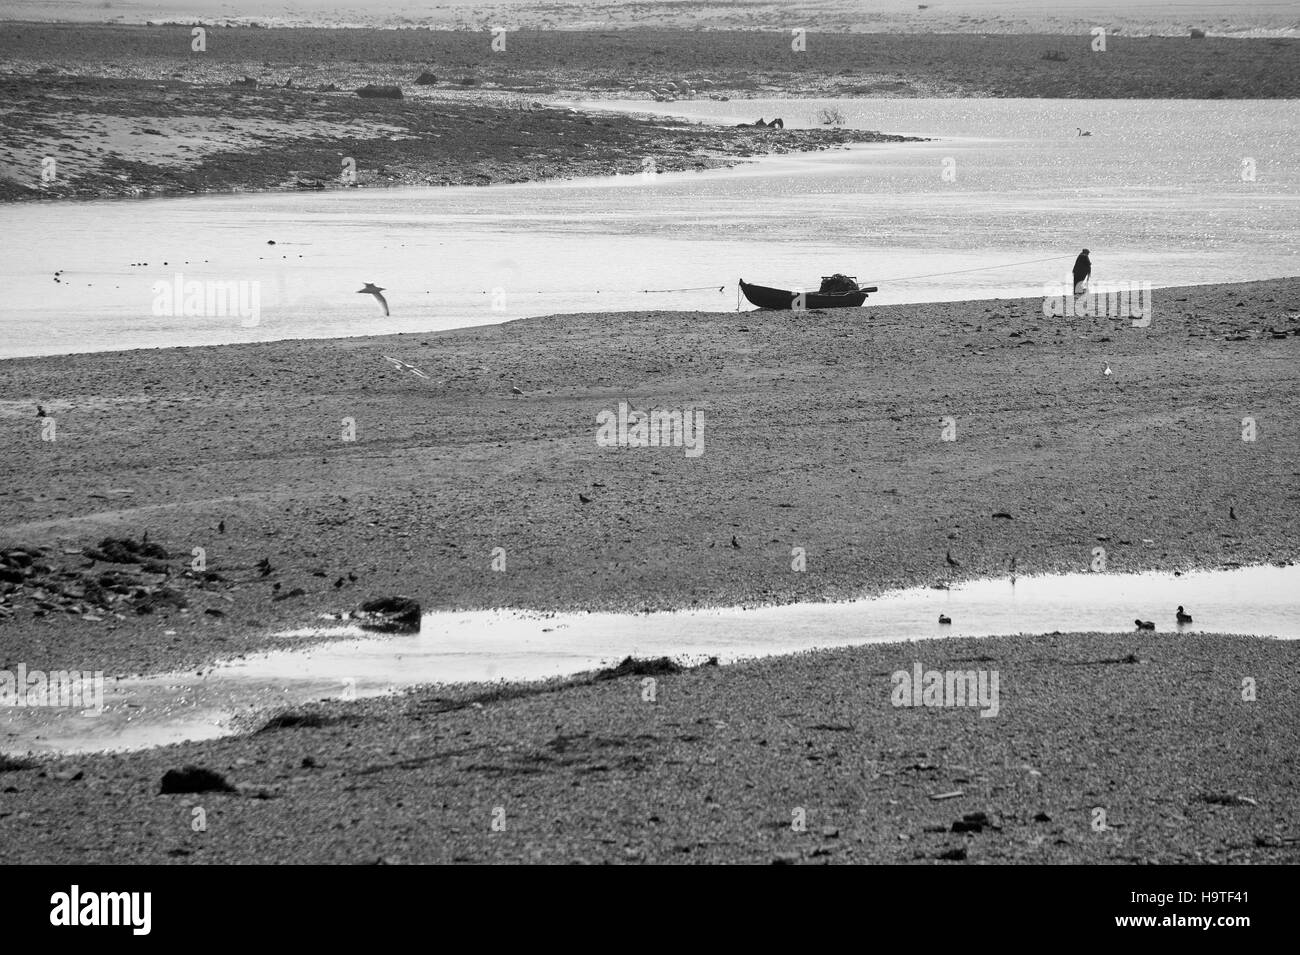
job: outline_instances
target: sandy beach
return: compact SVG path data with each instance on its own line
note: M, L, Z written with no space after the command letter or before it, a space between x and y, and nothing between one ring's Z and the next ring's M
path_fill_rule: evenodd
M1300 556L1300 277L1153 289L1145 322L1126 314L1055 315L1039 297L758 312L709 290L721 311L611 311L553 315L441 331L0 359L0 681L15 672L102 671L108 679L195 672L260 651L316 648L364 606L400 597L407 627L423 612L512 608L538 614L769 607L1010 578L1041 574L1160 571L1194 614L1199 596L1186 571L1293 565ZM884 642L752 659L644 660L545 682L419 686L394 696L288 705L277 682L272 706L239 713L230 736L126 752L46 756L0 737L0 828L19 863L1227 864L1300 862L1299 641L1189 630L1171 607L1144 600L1121 616L1154 619L1156 629L1101 633L1096 619L989 637ZM705 170L769 155L908 141L889 129L753 127L755 100L894 97L1241 100L1300 97L1293 26L1269 7L1238 14L1207 3L1120 9L1096 51L1082 0L1026 14L976 0L943 6L815 0L806 49L795 50L782 14L760 4L636 4L534 3L381 10L355 24L325 0L259 24L238 16L207 24L200 50L187 23L0 23L0 202L138 198L208 193L493 184L639 172ZM1257 209L1246 183L1285 197L1294 181L1267 141L1284 123L1251 106L1266 132L1203 162L1219 205L1187 207L1130 163L1100 175L1094 137L1062 109L1061 137L1025 179L979 178L1023 155L970 164L989 213L1027 200L1029 180L1050 168L1088 212L1177 208L1184 220L1141 227L1171 241L1168 258L1292 247L1287 227L1215 216ZM707 123L570 108L580 100L724 102L727 118ZM192 0L147 1L101 19L199 16ZM940 242L962 222L938 195L920 217ZM808 236L844 209L818 193L807 202ZM680 439L638 447L634 421L643 414ZM493 50L489 17L520 10L503 48ZM870 243L913 225L861 216ZM159 715L129 701L112 715L138 727ZM192 704L168 676L159 711ZM1189 123L1156 118L1142 129L1182 136ZM26 16L57 18L59 5L23 0ZM363 86L398 86L401 97L358 96ZM1010 265L944 263L954 275ZM1110 159L1147 156L1127 138ZM1090 218L1098 249L1116 229ZM93 319L115 315L95 291ZM615 226L573 216L600 236Z
M408 594L429 609L512 607L630 610L842 599L892 588L1010 572L1088 571L1093 546L1105 545L1111 571L1192 569L1293 560L1300 530L1296 350L1300 345L1300 280L1156 290L1149 328L1115 317L1045 318L1041 298L817 311L563 315L429 334L93 354L0 361L0 452L12 463L0 501L0 540L44 549L40 561L76 595L38 615L29 580L5 624L11 660L92 654L110 673L168 668L267 644L268 632L388 594ZM702 450L599 447L597 417L620 407L703 412ZM113 570L135 575L122 584L157 589L163 597L96 610L83 580ZM140 540L145 534L169 556L120 566L85 556L106 537ZM42 441L38 405L55 421L56 440ZM806 548L808 572L791 572L791 547ZM427 380L391 366L385 354L425 371ZM491 570L496 547L507 553L507 573ZM1244 417L1256 421L1256 441L1242 441ZM946 417L954 419L956 441L941 440ZM204 573L192 570L194 547L204 549Z
M1232 566L1295 560L1300 484L1295 452L1300 279L1156 291L1150 327L1115 318L1045 318L1040 299L972 302L803 313L653 313L557 316L435 334L18 359L2 362L4 459L13 462L0 500L0 540L34 553L33 574L5 586L5 664L153 672L276 645L271 631L398 592L428 608L508 607L633 609L847 598L893 586L1005 574L1014 555L1021 574L1084 569L1101 541L1115 570ZM1295 861L1295 645L1258 638L1079 634L867 647L660 675L653 705L638 674L537 692L484 687L324 706L265 733L125 755L6 761L1 809L9 830L40 861L779 861ZM889 674L913 665L999 670L1001 713L891 706ZM597 416L625 401L637 408L701 408L705 451L598 447ZM162 773L192 763L224 775L231 793L158 796ZM145 540L160 550L124 555L104 538ZM37 404L58 424L57 440L41 442ZM391 367L385 353L429 372L429 381ZM791 546L807 547L808 572L791 572ZM510 555L506 574L490 570L494 547ZM194 807L209 814L206 834L189 828ZM1262 689L1250 704L1239 693L1247 675ZM206 573L192 571L193 547L205 549ZM940 440L947 416L956 418L957 441ZM1257 421L1256 441L1242 441L1245 416Z
M86 756L44 763L4 758L0 822L26 862L59 863L914 863L1295 863L1300 855L1297 807L1297 697L1289 688L1300 646L1248 637L1066 635L870 646L660 675L589 681L513 697L490 687L305 709L254 735L117 756ZM998 673L1000 706L996 717L982 718L977 709L893 706L893 674L916 667ZM193 765L217 774L224 791L160 794L163 775ZM1254 679L1258 697L1242 700L1244 677Z

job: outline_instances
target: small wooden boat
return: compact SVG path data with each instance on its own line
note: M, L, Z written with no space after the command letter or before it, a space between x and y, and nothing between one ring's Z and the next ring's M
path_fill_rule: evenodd
M876 286L843 293L797 292L751 284L741 279L738 286L749 302L761 309L806 310L861 306L871 292L878 291Z

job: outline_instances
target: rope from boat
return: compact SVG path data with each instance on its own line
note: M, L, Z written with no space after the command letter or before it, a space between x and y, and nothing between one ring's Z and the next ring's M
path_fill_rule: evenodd
M530 290L535 294L563 295L586 294L597 294L619 292L632 292L640 294L666 293L703 290L716 290L720 293L724 292L727 282L716 286L712 285L695 287L660 289L644 289L640 290L628 289L603 290L595 289L555 290L534 289ZM484 295L493 294L495 290L481 290L475 290L477 294Z
M709 290L715 288L721 293L725 290L725 283L718 286L708 286L681 288L661 289L645 289L639 291L642 293L663 293L702 290Z
M861 282L861 285L899 283L919 279L1009 268L1072 259L1074 255L1060 255L1039 259L973 268L882 279L873 279ZM724 291L728 282L717 286L712 285L692 287L632 290L608 290L588 289L566 290L547 290L537 289L531 290L536 294L562 295L611 293L615 291L631 291L640 294L655 294L710 290L717 289L720 293ZM737 308L739 308L740 292L739 284L737 284ZM487 295L492 293L485 290L479 290L479 294Z
M1039 259L999 265L910 276L881 279L873 279L864 284L895 283L917 279L934 277L1008 268L1032 264L1037 264L1074 258L1074 255L1062 255Z

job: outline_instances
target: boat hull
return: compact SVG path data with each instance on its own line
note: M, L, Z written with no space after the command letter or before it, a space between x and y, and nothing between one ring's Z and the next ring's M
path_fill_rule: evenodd
M835 294L828 294L813 292L802 293L750 284L740 280L739 284L741 291L750 303L762 309L793 310L814 310L819 309L862 306L868 295L866 290Z

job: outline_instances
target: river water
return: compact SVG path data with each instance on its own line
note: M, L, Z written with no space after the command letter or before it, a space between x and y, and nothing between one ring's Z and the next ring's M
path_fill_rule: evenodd
M0 311L0 357L445 329L542 314L639 309L730 310L736 308L736 278L781 287L816 287L819 276L840 270L881 287L868 304L1041 294L1045 283L1062 282L1078 249L1090 247L1097 282L1149 282L1155 287L1297 275L1300 247L1300 102L1282 101L881 100L621 103L726 123L781 115L787 126L813 125L822 106L836 106L849 126L931 137L932 143L863 145L844 150L760 159L730 170L484 187L419 188L7 205L0 212L10 238L0 269L6 292ZM155 283L236 282L257 295L257 313L173 315ZM358 291L367 281L385 288L391 315Z

